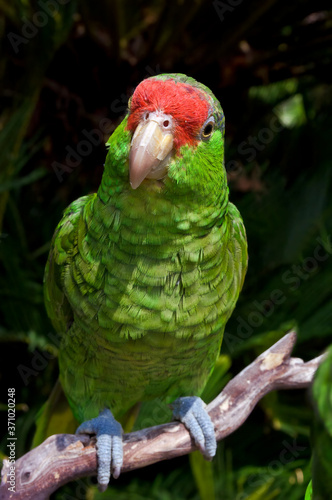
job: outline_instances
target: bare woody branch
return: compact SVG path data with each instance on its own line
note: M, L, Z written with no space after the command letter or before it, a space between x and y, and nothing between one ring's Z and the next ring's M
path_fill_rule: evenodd
M290 356L296 340L296 334L292 332L287 334L229 382L221 393L206 407L214 424L217 441L221 440L239 428L250 414L257 403L265 394L277 389L295 389L308 387L311 383L315 373L324 356L320 356L308 362ZM22 457L15 463L15 492L9 490L10 484L9 479L10 463L5 460L2 472L2 482L0 488L0 500L21 499L45 500L61 486L71 481L96 474L97 466L96 452L93 440L68 434L50 436L45 442ZM124 435L124 464L121 472L133 470L164 460L187 454L197 449L188 432L183 424L172 422Z

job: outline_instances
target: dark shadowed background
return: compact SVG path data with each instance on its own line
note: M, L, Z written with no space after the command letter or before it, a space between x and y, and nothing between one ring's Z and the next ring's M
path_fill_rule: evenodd
M42 279L51 237L64 209L73 199L98 189L106 153L104 144L125 113L127 101L136 85L146 77L165 72L184 72L208 86L222 103L226 118L226 166L229 176L230 197L240 210L247 230L249 249L249 267L246 282L235 312L226 327L217 387L210 389L211 398L233 376L292 327L299 331L295 354L307 360L321 353L332 341L331 285L332 281L332 71L332 10L329 2L300 0L292 3L280 0L170 1L68 0L0 1L1 60L0 65L0 277L1 423L1 456L6 455L7 388L16 388L17 457L28 451L32 439L36 414L47 398L57 378L57 347L43 305ZM291 391L267 395L241 429L221 443L211 471L193 474L187 457L122 475L102 497L89 480L66 487L51 498L162 500L199 499L242 500L303 499L310 477L312 407L309 391Z

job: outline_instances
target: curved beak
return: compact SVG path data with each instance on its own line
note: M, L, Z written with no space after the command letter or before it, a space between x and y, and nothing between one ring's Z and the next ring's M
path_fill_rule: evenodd
M145 178L154 179L162 179L167 173L167 164L169 160L170 154L173 148L172 117L160 112L150 112L144 120L139 123L134 133L131 144L129 158L129 175L131 187L135 189L140 185Z

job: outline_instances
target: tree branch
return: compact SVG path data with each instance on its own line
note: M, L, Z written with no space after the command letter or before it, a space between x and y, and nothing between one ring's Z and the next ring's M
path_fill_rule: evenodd
M264 395L276 389L295 389L308 387L311 383L324 354L306 363L299 359L290 357L296 338L295 331L287 334L229 382L221 393L206 407L214 424L217 441L221 440L239 428L250 414L257 403ZM45 442L16 461L15 468L15 492L10 491L10 462L5 459L2 471L2 482L0 488L0 500L21 499L45 500L62 485L79 478L96 474L97 466L96 452L93 439L67 434L50 436ZM130 433L124 435L124 464L121 472L133 470L164 460L187 454L197 449L184 425L177 422L173 422Z

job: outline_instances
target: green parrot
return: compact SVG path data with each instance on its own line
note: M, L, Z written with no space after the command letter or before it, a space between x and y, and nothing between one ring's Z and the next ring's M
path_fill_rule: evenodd
M219 354L225 325L234 308L242 286L247 266L247 247L244 225L238 210L229 202L226 172L224 166L224 115L219 102L206 86L183 74L165 74L146 79L138 85L128 103L128 113L109 139L105 168L98 192L78 199L67 208L54 234L45 274L45 301L48 314L61 339L59 358L60 382L79 426L76 432L97 435L98 481L101 491L106 489L111 475L119 477L123 460L121 420L138 402L161 398L172 406L174 418L183 422L205 457L210 460L216 453L214 427L199 396L203 390Z

